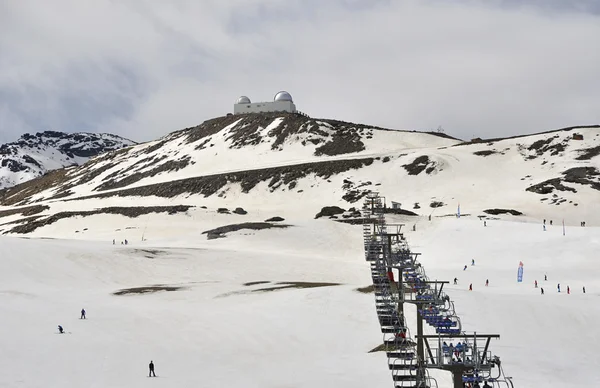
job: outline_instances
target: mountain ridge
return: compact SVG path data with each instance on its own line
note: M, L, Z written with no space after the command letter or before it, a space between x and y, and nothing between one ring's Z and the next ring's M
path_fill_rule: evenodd
M101 154L82 165L53 171L37 179L0 191L0 205L8 213L0 213L0 233L12 233L11 225L40 219L41 226L55 214L76 209L87 215L93 210L113 206L207 206L215 209L241 206L280 215L277 211L309 213L311 217L325 206L336 206L353 214L355 204L371 191L381 192L403 209L417 217L454 214L458 203L463 203L463 212L487 217L490 209L506 209L499 217L513 217L517 213L525 217L536 217L549 211L584 218L600 192L600 132L597 126L564 128L531 135L501 139L465 142L443 134L380 129L366 125L310 118L291 114L249 114L222 117L208 120L197 126L175 131L157 140ZM297 210L288 206L297 202Z
M45 131L32 134L24 134L16 141L0 145L0 188L6 188L43 175L49 171L84 163L91 158L105 152L133 145L133 141L112 134L79 132L75 133L67 133L56 131Z

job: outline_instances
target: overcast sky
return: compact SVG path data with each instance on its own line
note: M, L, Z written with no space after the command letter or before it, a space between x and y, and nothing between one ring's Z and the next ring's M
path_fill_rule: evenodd
M600 0L241 0L156 1L0 0L0 142L11 141L24 133L46 130L110 132L143 142L232 111L236 97L247 94L253 101L268 101L281 89L291 92L298 109L314 117L331 118L398 129L430 130L442 126L448 134L462 138L510 136L581 124L600 124Z

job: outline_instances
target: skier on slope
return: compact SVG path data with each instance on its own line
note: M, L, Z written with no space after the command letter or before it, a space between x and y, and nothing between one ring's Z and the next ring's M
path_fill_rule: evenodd
M469 291L472 291L472 282L469 286Z
M81 315L80 319L86 319L86 313L85 309L82 309L81 311Z
M60 325L58 325L58 329L60 334L63 334L64 332L64 330L62 326Z
M560 284L558 284L557 287L559 294L560 292Z
M545 274L545 279L543 280L547 281L547 274Z
M463 270L464 272L467 268L467 265L465 265Z
M586 293L585 286L583 286L583 293L585 294Z
M474 266L475 265L475 261L476 260L472 259L472 264L470 265Z
M541 293L541 295L544 295L544 291L543 286L541 289L540 287Z
M454 281L454 285L457 285L457 280L458 280L455 276Z
M151 359L149 366L149 376L147 377L152 377L152 376L156 377L154 370L154 365L152 360Z
M567 294L570 294L570 289L568 285L567 288Z
M489 284L489 279L486 279L485 286L487 287Z
M534 283L535 288L538 288L538 283L536 279Z

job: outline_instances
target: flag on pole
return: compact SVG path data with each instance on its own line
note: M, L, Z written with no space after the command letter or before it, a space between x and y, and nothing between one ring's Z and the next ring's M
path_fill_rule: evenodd
M517 276L517 280L518 282L522 282L523 278L523 265L522 261L520 261Z

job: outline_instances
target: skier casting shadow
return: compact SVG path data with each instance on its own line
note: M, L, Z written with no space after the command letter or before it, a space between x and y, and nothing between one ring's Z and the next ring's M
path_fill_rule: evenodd
M156 377L154 370L154 365L152 360L151 359L149 366L149 376L147 377Z
M81 315L80 319L86 319L86 314L85 309L82 309L81 311Z

